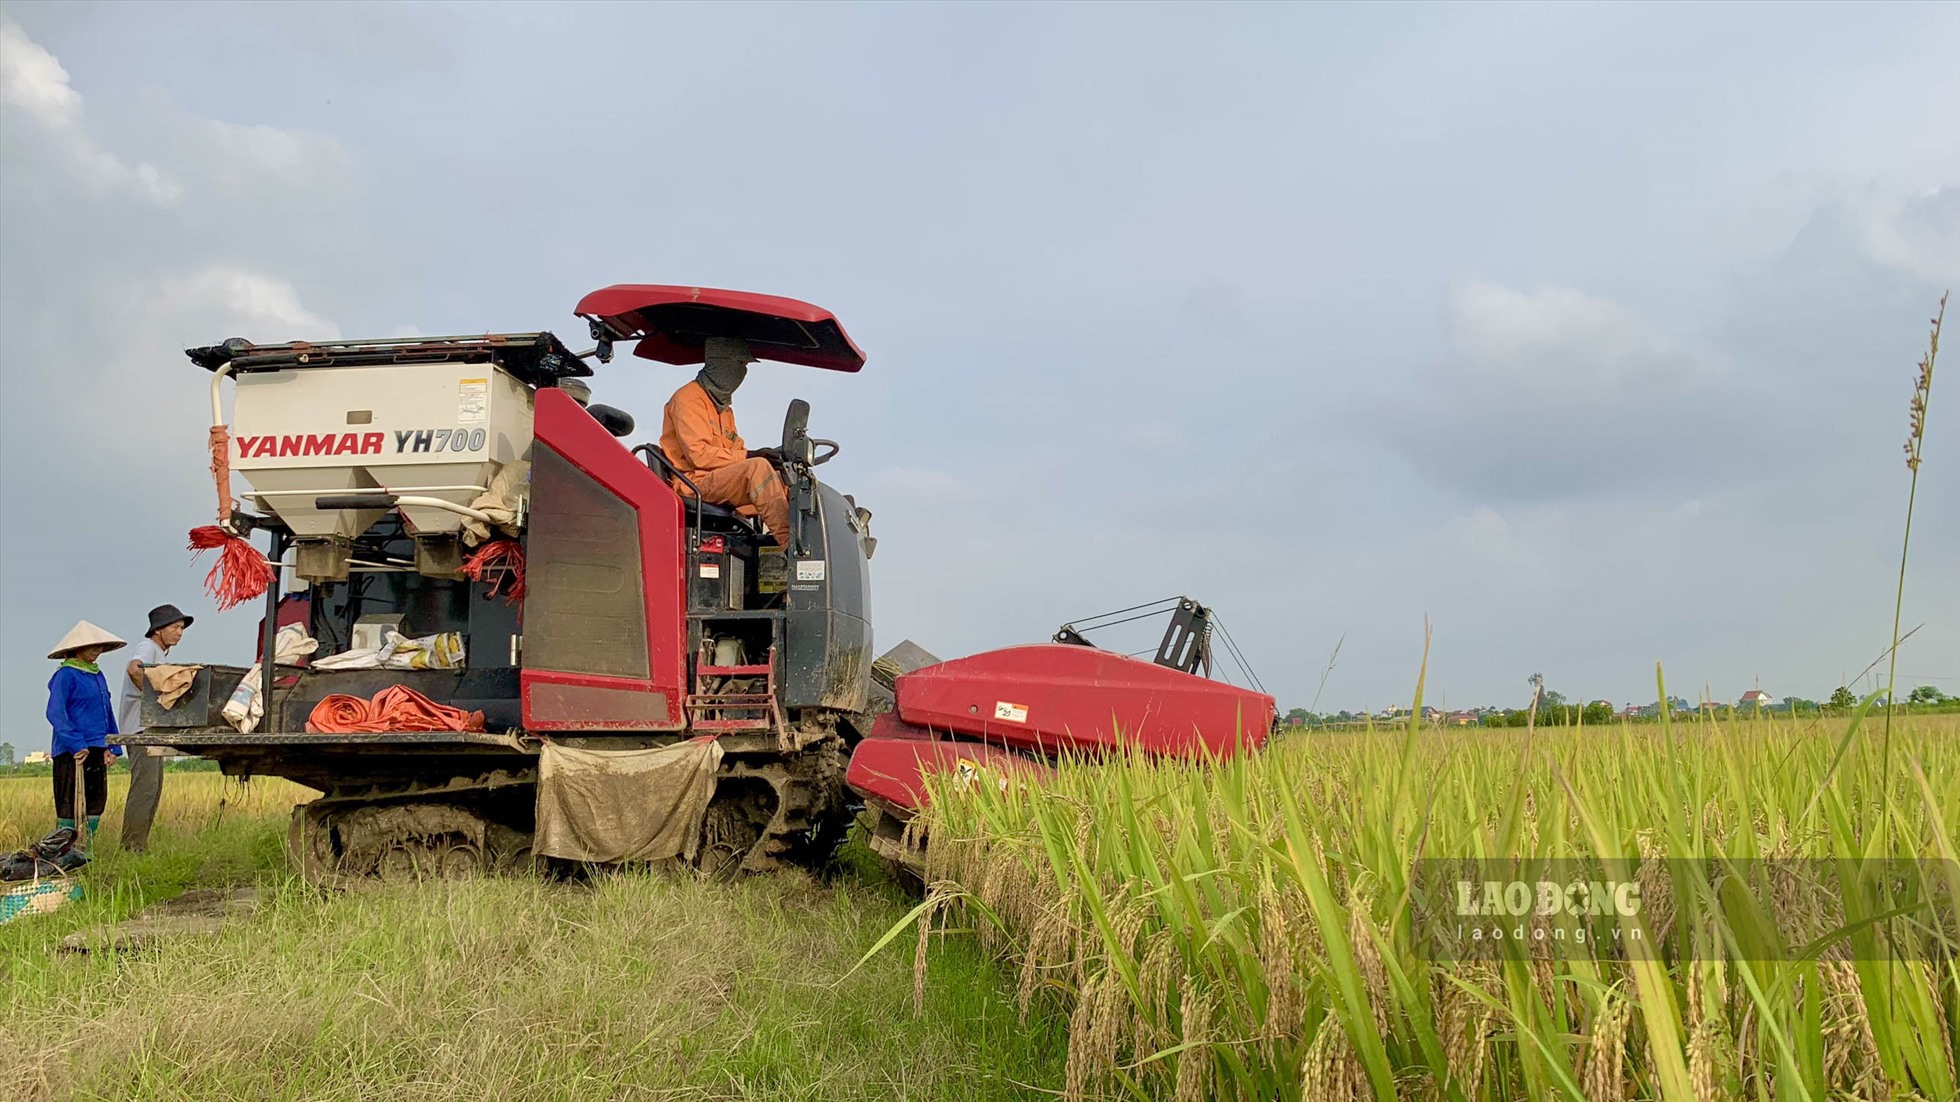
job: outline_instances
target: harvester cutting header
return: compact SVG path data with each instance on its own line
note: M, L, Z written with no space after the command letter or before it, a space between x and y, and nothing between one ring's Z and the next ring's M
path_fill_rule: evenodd
M284 775L325 794L296 810L290 844L301 870L320 881L527 865L541 858L603 863L680 858L717 874L825 859L854 815L870 806L881 850L905 860L897 826L920 805L930 773L984 767L1034 771L1060 752L1230 753L1262 742L1274 718L1272 697L1209 679L1209 610L1182 600L1155 662L1104 652L1067 627L1054 641L941 662L908 643L874 662L869 600L870 512L815 476L840 445L810 435L808 403L790 402L779 440L751 448L736 429L732 395L756 360L855 373L866 359L831 313L795 299L688 287L622 284L588 294L577 306L595 346L575 354L550 332L266 345L235 339L187 352L212 374L212 453L221 514L192 544L223 549L210 582L222 605L265 596L259 665L202 667L168 702L145 689L144 734L123 740L214 757L228 773ZM700 369L664 407L658 439L637 443L631 414L591 401L587 378L626 341L639 359ZM234 384L233 420L223 424L222 387ZM233 471L249 485L242 508L232 500Z

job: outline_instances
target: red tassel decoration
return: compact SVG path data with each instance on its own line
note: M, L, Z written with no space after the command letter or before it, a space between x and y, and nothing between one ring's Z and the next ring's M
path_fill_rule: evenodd
M189 549L194 552L194 560L206 550L221 549L220 557L205 578L205 587L222 612L243 602L263 595L272 583L275 571L266 558L245 539L229 533L217 525L195 527L189 534ZM217 513L221 524L230 518L232 503L229 488L229 435L226 426L219 424L210 427L207 442L211 470L217 495Z
M498 539L482 545L465 561L461 572L473 581L483 581L486 572L501 571L486 595L495 597L502 591L508 603L514 605L522 601L525 591L525 556L520 544L510 539Z
M213 524L192 529L189 535L189 549L196 553L194 559L209 549L221 549L219 558L205 578L205 589L216 601L220 611L225 611L243 602L263 595L271 585L275 571L262 553L243 538L228 533Z

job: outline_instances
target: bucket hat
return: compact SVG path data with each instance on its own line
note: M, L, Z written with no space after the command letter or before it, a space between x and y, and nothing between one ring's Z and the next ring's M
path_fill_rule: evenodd
M174 604L163 604L149 611L149 625L146 635L150 635L171 624L181 622L187 629L194 621L194 617L185 614Z
M127 646L126 642L94 624L84 620L78 622L60 641L48 655L49 659L61 659L81 648L100 645L112 650Z

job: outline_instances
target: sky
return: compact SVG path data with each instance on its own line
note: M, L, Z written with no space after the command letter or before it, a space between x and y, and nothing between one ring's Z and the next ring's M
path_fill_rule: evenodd
M21 747L39 747L50 645L79 617L135 639L148 607L171 601L200 617L178 654L189 660L249 662L256 609L216 614L183 539L209 516L207 377L180 350L238 335L258 341L550 329L582 348L576 300L617 281L729 287L802 298L834 311L869 357L857 376L759 363L735 403L750 439L770 440L790 397L810 400L812 432L843 443L824 475L874 512L874 625L880 648L908 637L944 657L1046 638L1063 622L1177 593L1210 604L1281 708L1380 709L1412 695L1431 627L1426 699L1451 707L1524 703L1533 672L1570 698L1652 701L1657 661L1677 696L1828 695L1889 645L1908 477L1902 454L1912 380L1942 288L1960 284L1960 8L1952 5L615 5L39 4L0 6L0 729ZM1906 589L1901 681L1960 690L1960 381L1934 383ZM688 370L622 356L594 377L595 399L636 412L647 434ZM1149 628L1102 641L1130 651L1153 642Z

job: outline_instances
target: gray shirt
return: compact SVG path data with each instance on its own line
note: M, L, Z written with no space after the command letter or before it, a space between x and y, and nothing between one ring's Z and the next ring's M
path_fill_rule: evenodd
M117 719L119 732L124 735L135 734L142 730L141 721L141 689L138 681L129 678L125 683L120 699ZM135 644L134 649L124 661L125 669L131 660L145 664L158 664L163 662L167 651L152 638L146 636Z

